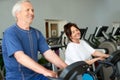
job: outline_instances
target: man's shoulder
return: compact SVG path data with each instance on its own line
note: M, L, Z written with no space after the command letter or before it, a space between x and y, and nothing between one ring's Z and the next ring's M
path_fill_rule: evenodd
M14 25L9 26L4 32L9 32L14 31L14 30L16 27L15 23Z
M29 27L31 28L31 30L37 31L35 32L39 32L41 31L33 27Z

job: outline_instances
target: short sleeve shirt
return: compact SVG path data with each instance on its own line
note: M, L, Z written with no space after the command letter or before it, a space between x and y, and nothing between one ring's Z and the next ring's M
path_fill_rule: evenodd
M91 59L93 57L91 56L95 51L95 49L94 49L88 44L83 40L82 41L81 39L79 44L72 42L68 43L65 53L65 61L68 65L78 61L82 61Z
M49 49L49 47L46 41L46 40L40 31L38 31L38 30L31 27L30 26L30 30L23 30L16 25L18 24L15 24L9 27L9 28L5 30L3 37L2 44L2 52L5 65L6 71L6 79L9 80L28 80L36 74L36 73L29 69L25 67L18 63L14 57L15 56L13 56L16 51L23 51L26 55L30 56L33 60L38 61L38 56L37 58L38 52L39 50L41 54L42 54Z

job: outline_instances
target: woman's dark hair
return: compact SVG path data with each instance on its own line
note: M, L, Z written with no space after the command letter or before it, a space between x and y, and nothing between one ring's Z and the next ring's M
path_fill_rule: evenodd
M72 25L73 26L79 30L80 30L76 24L74 23L68 22L70 23L65 24L64 27L64 31L69 40L72 41L70 38L71 34L72 34L71 29Z

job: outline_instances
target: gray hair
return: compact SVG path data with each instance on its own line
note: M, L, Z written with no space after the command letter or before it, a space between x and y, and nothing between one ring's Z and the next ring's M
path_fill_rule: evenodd
M12 12L13 17L16 19L16 12L20 11L21 9L21 4L25 2L29 2L30 4L30 1L28 0L22 0L18 1L13 7Z

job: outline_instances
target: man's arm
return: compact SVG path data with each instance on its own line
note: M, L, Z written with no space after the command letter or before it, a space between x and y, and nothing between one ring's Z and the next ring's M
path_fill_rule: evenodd
M65 69L63 68L67 67L67 65L55 52L51 50L48 50L43 54L44 56L47 60L55 65L61 69Z
M28 68L36 72L37 73L45 75L43 76L57 77L57 74L56 73L52 71L47 69L38 63L36 62L31 58L25 54L24 53L23 51L18 51L14 53L14 56L19 63Z

